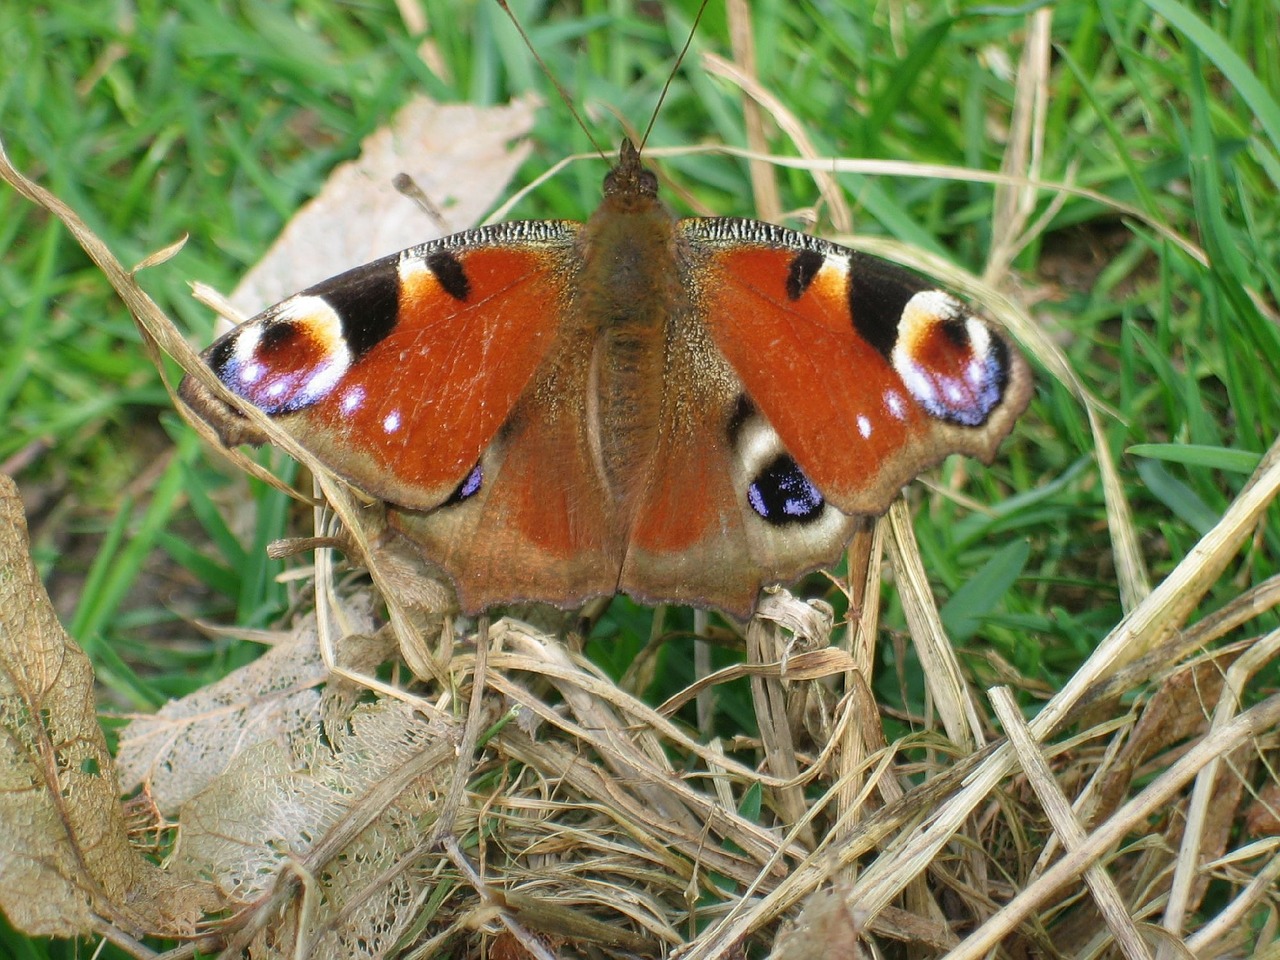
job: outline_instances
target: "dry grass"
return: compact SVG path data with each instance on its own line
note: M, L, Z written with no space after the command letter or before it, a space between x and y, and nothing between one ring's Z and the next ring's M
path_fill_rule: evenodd
M433 916L417 956L479 936L517 939L531 955L646 955L679 947L681 957L716 957L769 948L787 916L832 936L819 955L854 956L839 939L856 926L881 942L911 943L928 955L982 957L999 944L1007 956L1223 956L1271 937L1280 851L1272 835L1278 810L1274 769L1280 696L1262 697L1280 645L1277 631L1216 649L1214 643L1273 605L1280 585L1267 581L1188 628L1198 601L1249 540L1280 485L1280 456L1273 450L1240 500L1177 569L1129 613L1066 686L1028 720L1008 684L979 695L964 680L932 605L904 509L899 505L867 538L870 600L855 623L833 627L823 610L778 593L743 632L751 664L724 670L656 710L573 651L573 643L507 618L449 647L422 651L451 681L414 683L403 694L430 716L456 715L455 703L471 702L460 763L432 783L466 783L448 836L470 838L417 852L413 872L461 884ZM866 624L874 623L882 538L907 609L934 709L912 720L916 733L888 744L869 686ZM702 691L743 676L750 677L760 736L702 743L672 716ZM477 642L487 653L483 697L473 700ZM815 955L807 936L780 943L778 956Z

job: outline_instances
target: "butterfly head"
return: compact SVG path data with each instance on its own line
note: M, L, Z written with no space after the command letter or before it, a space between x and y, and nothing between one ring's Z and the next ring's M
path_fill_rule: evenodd
M606 199L617 205L649 205L658 195L658 180L656 175L642 165L639 150L628 140L623 140L618 163L609 172L604 179L603 192Z

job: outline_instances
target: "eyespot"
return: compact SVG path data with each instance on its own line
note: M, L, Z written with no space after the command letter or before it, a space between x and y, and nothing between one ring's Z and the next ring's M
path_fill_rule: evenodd
M752 508L768 523L776 525L806 523L817 519L822 513L825 501L821 494L792 458L785 454L779 454L754 478L748 489L747 499Z
M323 298L300 295L282 303L261 319L249 322L216 343L206 354L206 362L226 387L272 416L291 413L315 404L330 394L351 366L352 357L342 332L340 319Z
M481 465L477 463L458 486L442 506L456 505L466 501L478 493L483 485L483 471Z
M967 427L981 427L1003 399L1009 376L1009 354L1005 342L993 335L985 323L968 312L958 300L940 291L919 292L904 307L891 361L910 394L932 417Z

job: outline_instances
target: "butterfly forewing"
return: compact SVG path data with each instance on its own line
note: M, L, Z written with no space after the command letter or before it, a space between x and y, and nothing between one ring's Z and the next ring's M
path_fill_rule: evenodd
M593 455L587 407L594 326L575 306L557 316L557 341L479 462L475 484L432 512L390 511L390 522L451 575L464 610L477 611L512 600L539 600L570 606L593 596L615 594L626 543L621 516Z
M1027 401L1031 386L1024 362L999 331L967 311L958 301L902 268L808 236L760 222L716 218L681 221L680 227L699 263L700 303L713 339L743 383L745 392L777 433L783 446L825 498L847 514L881 514L906 481L952 452L990 459Z
M407 508L428 509L447 501L467 479L553 345L577 264L573 249L578 224L548 221L506 224L458 235L411 249L325 281L251 319L216 342L203 356L217 377L234 392L265 411L332 470L372 496ZM198 390L190 379L184 389L190 399Z

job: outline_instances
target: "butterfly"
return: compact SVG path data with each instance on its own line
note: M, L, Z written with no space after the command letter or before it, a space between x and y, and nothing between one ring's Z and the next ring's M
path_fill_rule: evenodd
M658 199L658 179L628 141L604 181L603 201L587 223L553 220L499 223L425 243L328 279L268 309L214 342L201 357L223 386L264 413L350 485L387 505L388 526L449 577L464 613L516 601L543 601L566 608L620 591L644 602L691 603L749 617L761 586L788 582L838 559L861 517L883 513L907 481L953 452L990 460L1028 402L1033 385L1027 364L1007 336L956 299L900 266L770 223L738 218L675 218ZM240 439L245 418L190 376L180 396L229 443Z

